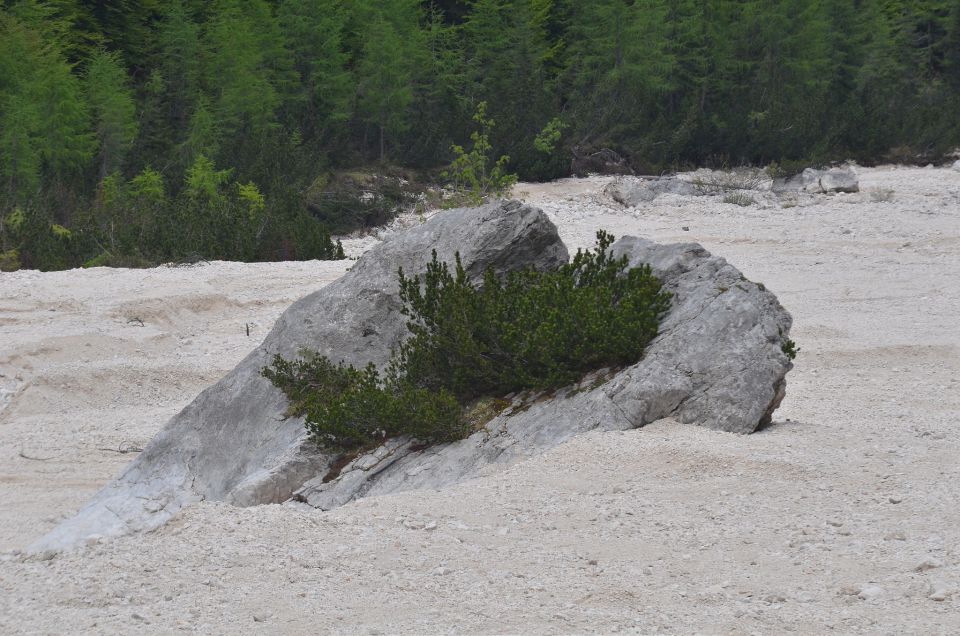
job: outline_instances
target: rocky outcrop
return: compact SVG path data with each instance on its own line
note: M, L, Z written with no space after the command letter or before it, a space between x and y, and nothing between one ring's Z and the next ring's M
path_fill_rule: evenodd
M651 202L663 194L671 194L687 196L693 196L701 194L694 185L684 180L671 176L672 177L649 178L625 178L614 181L605 188L605 192L618 203L627 207L635 207L643 203Z
M854 193L859 192L859 183L857 175L851 167L839 167L825 170L820 170L808 168L801 173L788 178L778 178L773 181L772 190L777 193L799 192L814 193Z
M366 254L342 279L290 306L261 345L229 374L172 419L122 475L98 493L86 507L32 547L36 551L68 547L88 539L156 528L184 506L204 498L248 505L296 499L326 510L362 496L426 487L437 488L476 475L486 466L505 463L545 450L586 431L636 428L665 417L725 431L748 433L768 421L784 396L785 375L792 365L782 350L792 320L771 292L745 279L736 268L696 244L658 245L632 236L614 244L614 253L627 256L632 266L648 262L673 297L672 307L642 360L627 369L598 372L576 386L551 394L518 397L512 407L489 421L481 431L459 442L422 449L406 438L393 440L332 473L333 459L310 445L300 418L286 418L287 399L259 374L275 353L293 358L305 347L354 365L384 365L406 331L397 289L397 268L422 272L434 248L442 260L451 261L458 250L469 275L476 280L488 266L499 272L527 266L552 269L569 258L555 228L542 212L513 202L475 209L444 212L422 225L397 234Z
M157 528L184 506L203 499L220 500L245 505L284 501L310 478L327 472L331 458L319 452L308 442L302 420L286 418L287 398L259 373L276 353L292 358L303 348L317 349L332 359L360 366L370 362L383 366L406 331L406 320L400 313L397 276L399 266L410 272L423 271L435 248L440 258L451 262L458 250L469 275L478 279L488 266L499 272L523 267L552 268L568 260L567 252L550 220L541 212L514 202L443 212L422 225L398 234L366 254L339 280L295 303L283 314L263 343L218 383L207 389L173 418L119 477L105 487L75 516L30 547L35 551L68 547L90 538Z
M628 255L631 265L649 263L675 301L658 334L638 364L603 378L601 373L555 395L539 395L520 400L469 438L455 443L421 450L410 440L398 439L347 464L332 481L318 475L295 494L300 501L327 510L357 498L419 488L438 488L476 475L491 463L507 463L545 450L589 430L622 430L639 427L665 417L674 417L683 422L736 433L749 433L768 422L785 395L785 375L793 366L781 348L793 322L772 293L759 284L746 280L737 269L696 244L660 245L630 236L615 243L614 253Z

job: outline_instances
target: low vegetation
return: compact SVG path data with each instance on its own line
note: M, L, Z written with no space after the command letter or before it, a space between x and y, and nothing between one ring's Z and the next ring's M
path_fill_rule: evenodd
M722 200L725 203L737 205L743 207L748 207L755 204L756 200L751 196L741 192L727 194Z
M757 191L769 180L762 170L747 168L742 168L738 170L713 172L705 176L695 178L692 182L698 193L710 195L717 194L737 194L746 191Z
M450 181L454 196L448 201L450 207L458 205L478 205L490 197L503 197L517 183L517 176L507 172L506 166L510 158L504 154L491 164L491 151L490 134L495 125L495 121L487 116L487 102L479 102L473 119L478 128L471 134L472 147L468 153L462 146L454 144L451 149L455 157L448 170L443 172L442 176Z
M646 265L630 269L626 257L613 258L608 250L614 237L601 231L594 251L579 251L570 263L552 271L521 270L499 277L489 269L479 287L470 283L458 255L452 268L434 255L422 278L399 272L400 290L410 333L382 375L372 366L362 369L335 363L312 352L293 362L278 357L262 372L291 399L290 415L305 415L307 428L323 447L346 451L357 450L394 436L408 435L427 444L464 438L494 414L481 418L476 414L490 412L495 398L519 391L553 389L574 383L591 370L635 363L658 331L659 322L670 306L670 298Z

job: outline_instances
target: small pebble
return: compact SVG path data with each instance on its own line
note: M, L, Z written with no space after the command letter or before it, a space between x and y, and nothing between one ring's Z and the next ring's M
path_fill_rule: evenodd
M883 588L876 585L864 585L859 591L857 595L861 600L869 600L874 599L882 595L884 592Z

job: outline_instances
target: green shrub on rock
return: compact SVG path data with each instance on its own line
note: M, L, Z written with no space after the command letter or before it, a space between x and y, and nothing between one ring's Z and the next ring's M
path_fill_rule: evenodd
M399 348L383 378L372 365L360 370L309 352L301 360L289 361L278 356L262 373L288 395L292 415L305 415L307 428L322 446L347 450L369 447L393 436L408 435L426 444L463 439L475 429L477 399L501 396L520 391L552 389L572 384L594 369L632 364L639 360L647 344L656 336L660 320L670 307L670 299L647 265L629 269L626 257L614 258L607 252L615 237L600 231L596 251L579 251L570 263L552 271L521 270L500 277L488 269L480 286L471 284L457 254L453 270L434 255L423 276L408 277L400 270L400 294L411 335Z
M525 270L508 273L503 281L488 270L479 289L471 286L458 257L454 273L434 255L421 284L420 277L407 278L400 271L400 291L412 336L400 347L399 364L409 382L432 389L447 388L464 402L484 395L500 395L520 390L557 388L575 382L587 372L605 366L622 366L639 360L646 345L656 336L660 319L669 307L669 298L646 265L628 270L627 258L613 259L607 251L614 237L600 231L596 251L579 251L570 263L552 272Z
M302 360L288 361L279 356L275 357L272 367L264 369L263 374L288 395L291 402L290 415L306 415L306 427L320 445L327 448L348 450L373 446L388 438L403 434L410 435L426 443L451 441L464 437L466 433L460 417L461 407L452 395L443 390L435 392L415 387L407 383L397 382L395 378L383 378L372 364L361 370L344 364L334 365L325 357L308 353Z

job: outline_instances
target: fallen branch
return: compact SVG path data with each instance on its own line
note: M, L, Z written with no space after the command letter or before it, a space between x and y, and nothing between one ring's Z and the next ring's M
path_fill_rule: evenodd
M128 441L122 441L116 449L110 448L98 448L97 450L107 451L122 454L143 452L143 448L139 447Z

